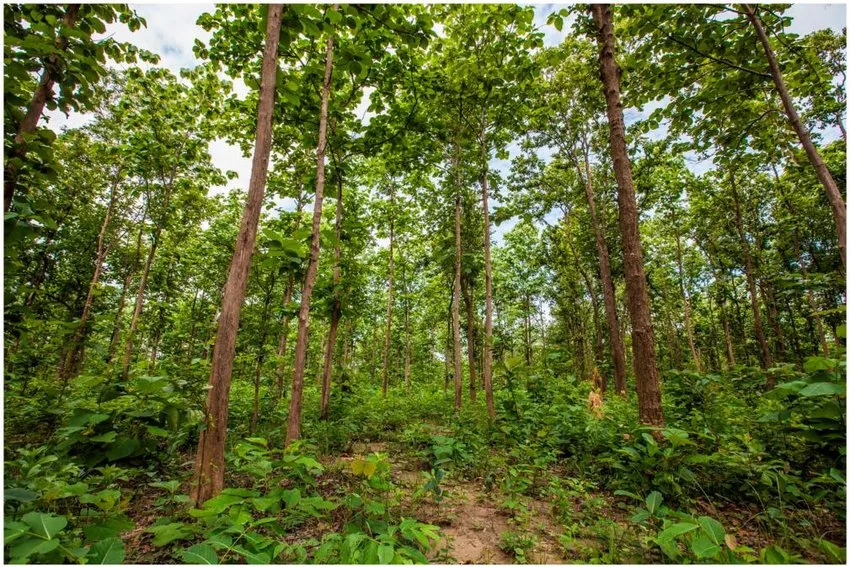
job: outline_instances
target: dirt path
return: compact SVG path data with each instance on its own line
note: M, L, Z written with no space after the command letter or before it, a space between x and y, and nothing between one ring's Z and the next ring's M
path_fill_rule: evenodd
M500 492L496 489L486 489L482 481L457 478L449 474L441 484L444 491L442 500L436 503L432 496L417 498L413 494L426 483L421 463L384 442L352 445L353 456L364 457L373 451L387 454L392 465L391 472L394 484L403 490L402 515L439 526L444 537L436 544L429 555L432 562L470 564L517 564L517 558L503 549L511 537L530 537L534 544L525 551L525 562L543 564L561 563L565 562L556 538L560 530L552 519L550 503L524 498L524 515L501 506Z

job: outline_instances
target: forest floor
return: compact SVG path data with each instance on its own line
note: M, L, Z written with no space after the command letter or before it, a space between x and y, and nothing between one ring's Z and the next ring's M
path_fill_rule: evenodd
M663 558L657 549L641 544L641 536L630 518L635 509L621 498L605 492L576 490L557 502L546 496L508 496L482 478L461 478L450 474L441 484L444 493L439 501L421 494L427 464L402 442L355 442L347 452L319 458L326 470L319 482L319 490L329 495L351 484L350 462L375 453L386 454L390 463L392 483L399 489L399 515L439 526L442 536L428 555L432 563L487 564L538 564L662 562ZM738 543L758 550L778 540L762 528L758 509L727 504L719 507L706 501L696 501L697 510L720 519ZM122 536L128 552L127 561L131 563L169 562L163 550L152 545L145 530L158 519L153 494L141 492L129 510L136 527ZM846 525L836 518L798 510L795 523L809 526L826 538L841 544ZM294 542L317 538L342 527L327 521L307 522L291 535ZM558 465L549 468L548 477L564 476ZM817 563L818 555L803 553L803 560Z
M359 480L352 473L351 462L379 453L387 456L395 501L394 514L438 526L442 537L430 550L428 557L432 563L486 564L659 563L665 561L659 549L650 543L650 535L630 519L636 509L632 501L571 478L561 463L550 465L537 480L537 485L550 486L552 482L569 488L558 491L557 497L547 490L533 490L525 494L507 493L495 482L493 474L472 478L449 472L440 484L442 498L423 491L430 465L412 445L400 441L352 442L347 451L319 456L325 470L318 479L318 490L325 498L355 491ZM717 518L727 529L736 544L758 550L778 542L782 536L765 525L764 511L755 506L742 506L729 502L696 500L693 512ZM128 511L137 526L122 536L128 552L127 563L171 562L163 549L153 545L147 529L157 521L159 514L154 503L156 495L139 489ZM846 526L840 519L811 510L792 510L785 520L797 530L802 527L842 546ZM320 541L325 534L341 531L343 522L332 517L307 521L285 538L290 542ZM799 559L818 563L819 555L803 551ZM183 460L188 477L192 461L188 456Z

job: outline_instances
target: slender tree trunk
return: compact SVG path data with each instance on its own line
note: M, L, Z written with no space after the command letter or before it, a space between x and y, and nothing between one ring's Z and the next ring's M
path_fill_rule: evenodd
M119 303L114 320L112 333L106 361L110 365L114 357L115 351L119 343L121 327L126 298L134 273L137 269L140 261L142 244L141 242L144 229L144 218L143 216L137 237L136 246L133 263L128 268L124 277L121 295L119 299Z
M616 299L615 290L611 273L609 252L605 238L604 228L597 214L594 191L592 181L592 174L587 150L584 154L585 176L585 193L590 213L596 239L597 252L599 259L600 273L605 311L609 334L611 352L614 370L615 388L618 394L625 395L626 391L626 374L625 347L619 331L619 324L617 318Z
M386 313L386 322L383 353L382 386L382 396L386 397L388 385L389 359L391 339L393 302L394 256L393 257L394 241L394 188L393 181L391 181L390 190L390 208L389 231L388 272L387 304Z
M590 296L591 307L593 308L593 325L595 330L594 335L596 342L596 366L600 365L602 358L602 335L599 328L599 305L596 296L593 292L593 284L587 272L581 265L573 240L572 224L569 213L564 215L564 229L566 237L567 245L573 258L573 263L587 288L587 292ZM602 374L602 382L599 386L603 394L608 389L608 377ZM582 372L582 378L584 378L584 372Z
M446 335L445 354L444 363L445 361L444 388L444 392L448 391L448 386L451 376L452 344L452 325L453 285L450 291L450 301L446 320L447 324Z
M713 275L716 284L720 284L719 299L717 302L720 308L725 342L725 351L728 369L734 368L735 364L735 358L732 340L730 332L729 320L726 308L726 283L725 276L717 268L714 262L713 257L706 246L706 251L709 261L709 265Z
M753 26L765 52L773 80L781 99L787 116L802 145L817 176L824 188L831 207L836 228L839 250L842 266L846 268L846 207L840 191L828 169L814 145L809 134L798 114L785 84L776 58L767 35L753 5L744 4L744 9Z
M46 58L39 84L28 107L26 114L19 125L12 150L6 160L4 171L4 212L9 212L17 186L17 180L21 163L27 155L26 137L34 133L49 98L53 97L53 89L56 81L61 77L63 70L62 59L57 55L67 49L68 35L60 34L56 38L56 53L50 55ZM81 4L69 4L63 17L62 26L67 29L73 29Z
M456 175L454 221L455 251L454 276L452 310L452 322L454 369L454 382L455 390L454 405L455 411L459 411L462 403L462 360L459 311L460 307L461 267L462 254L461 235L461 206L460 183L460 146L456 140L456 152L455 163Z
M196 323L196 307L198 296L200 292L200 289L196 289L190 311L190 315L191 325L188 343L185 354L185 362L188 363L192 360L192 355L194 351L197 324Z
M294 275L290 274L285 288L283 301L284 305L284 312L282 318L282 330L279 339L277 352L278 360L276 375L276 401L279 402L283 394L284 384L285 362L289 329L290 317L288 311L288 307L291 302L295 278Z
M692 320L691 304L690 297L684 284L684 272L681 243L681 238L677 228L675 233L676 238L678 277L679 289L683 300L684 308L684 319L690 352L696 368L697 372L702 372L702 366L699 355L696 348Z
M493 313L492 274L489 203L488 168L489 154L486 135L486 115L483 115L482 128L482 170L481 177L484 241L485 301L485 320L482 369L488 415L492 422L495 418L495 406L492 383L493 349Z
M254 434L257 430L259 418L260 391L262 371L265 360L265 346L267 335L269 313L274 286L274 273L272 273L268 289L265 295L261 320L261 326L260 337L253 381L253 389L254 389L252 413L250 432Z
M198 507L221 491L224 485L224 458L228 419L229 397L237 333L262 206L267 176L272 137L272 128L277 68L278 46L283 5L271 4L268 8L266 38L263 55L255 147L247 201L242 217L228 276L222 293L221 312L213 355L206 409L206 428L201 432L196 455L194 475L191 485L191 502Z
M334 36L330 35L327 41L325 66L321 98L318 140L316 155L317 161L316 186L312 224L311 249L302 293L294 360L292 387L286 437L286 446L301 437L301 416L309 321L309 312L312 293L317 273L320 245L320 229L325 178L325 158L326 154L328 111L331 88ZM331 10L337 11L336 3Z
M468 346L467 350L468 354L469 372L470 376L469 378L470 400L476 401L476 393L475 384L476 380L475 345L474 306L471 287L468 277L461 276L461 288L467 312L467 334Z
M615 59L615 42L610 4L593 4L591 8L593 18L598 27L603 90L605 95L610 135L611 154L618 187L619 217L622 235L627 302L632 326L632 341L640 420L645 424L659 427L664 425L659 378L655 355L647 286L643 265L643 258L639 232L637 206L625 136L625 128L620 97L620 69ZM655 434L660 438L660 431L656 430Z
M759 358L762 369L767 369L773 365L772 359L763 330L761 315L758 303L755 279L755 268L748 240L745 235L738 194L735 182L734 176L730 175L730 185L732 192L735 214L735 223L741 244L745 262L745 270L753 315L754 323L754 330L759 348ZM772 388L774 380L773 375L768 375L768 388Z
M769 326L772 329L775 341L774 347L777 358L781 360L787 360L786 340L781 325L773 291L769 281L760 277L758 283L758 287L764 304L766 308L766 314Z
M731 276L732 282L731 287L732 291L733 307L735 312L735 316L737 324L738 336L744 350L746 365L750 366L751 357L750 350L746 338L745 323L743 315L741 311L737 284L734 275Z
M133 344L135 332L137 328L144 305L146 287L152 263L158 246L161 233L159 226L155 231L154 236L145 263L139 284L134 310L127 336L125 340L125 350L122 362L121 378L122 382L127 380L133 352Z
M111 187L109 204L105 213L97 239L97 249L94 270L81 316L71 340L70 345L59 369L58 375L61 382L65 384L76 375L82 362L84 345L88 331L88 322L94 300L94 296L98 286L107 250L105 243L105 237L111 220L118 194L118 185L120 181L120 168Z
M342 194L342 181L341 172L338 172L338 185L336 209L333 277L334 289L334 296L323 371L321 399L320 406L320 419L324 420L328 417L333 361L333 356L338 328L341 317L341 304L338 289L341 283L341 268L340 263L341 251L340 246L341 236L341 226L343 209Z
M402 275L404 290L404 307L405 341L404 381L406 390L409 391L411 384L410 380L411 364L411 347L410 324L409 313L410 315L409 296L409 287L405 271L406 262L402 258Z

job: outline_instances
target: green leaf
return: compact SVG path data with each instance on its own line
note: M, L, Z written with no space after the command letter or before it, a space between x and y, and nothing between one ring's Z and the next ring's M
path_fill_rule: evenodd
M135 524L130 519L123 515L114 515L104 519L98 523L84 526L83 531L87 539L91 541L96 541L109 538L116 537L122 533L133 528Z
M87 564L122 564L125 556L125 547L123 542L119 539L114 537L102 540L93 545L87 558Z
M378 554L378 559L381 564L391 564L394 556L394 549L392 545L387 544L383 544L378 547L377 556Z
M10 552L13 562L20 563L33 554L39 555L49 553L58 547L60 543L58 539L52 539L48 540L33 538L28 538L12 548Z
M8 488L4 490L4 500L9 501L30 502L35 500L38 498L38 494L29 490L21 488Z
M650 514L654 515L659 508L663 500L663 496L657 491L653 491L647 496L646 501L646 507Z
M818 547L827 557L831 563L846 564L846 548L840 547L825 539L820 539L818 542Z
M705 559L715 557L721 550L721 546L714 543L707 537L701 533L691 541L691 550L698 559Z
M22 520L28 525L33 533L44 539L50 540L57 534L64 529L68 522L66 518L62 516L56 516L52 514L47 514L36 512L31 512L23 516Z
M704 534L709 538L711 542L719 546L723 544L725 533L723 526L716 520L710 517L704 516L700 516L697 520Z
M682 522L673 525L665 529L656 536L656 541L660 544L668 542L683 534L699 528L697 524Z
M215 551L209 544L195 544L188 549L182 550L181 554L184 562L188 564L219 564L218 557Z
M175 540L184 539L193 533L181 522L173 522L167 524L154 526L147 528L144 532L155 534L153 541L154 546L160 547L168 544Z
M811 384L799 392L799 395L805 397L811 397L829 395L845 395L846 387L842 384L838 384L830 382L817 382Z

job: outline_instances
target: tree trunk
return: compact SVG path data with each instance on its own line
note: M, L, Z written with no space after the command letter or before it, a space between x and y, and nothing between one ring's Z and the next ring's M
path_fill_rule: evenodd
M292 388L285 444L287 445L300 438L303 387L307 348L310 303L317 273L320 245L320 229L325 178L325 161L327 141L327 130L328 112L333 64L333 51L334 37L330 35L327 41L325 67L322 88L318 140L316 155L317 160L316 183L312 228L311 249L302 293L298 324L298 330L294 355ZM337 4L331 9L337 11Z
M692 321L691 304L690 297L684 284L684 273L681 242L681 237L676 227L676 242L679 290L684 304L684 319L690 352L696 368L697 372L701 373L703 371L699 355L696 348Z
M625 128L620 97L620 69L615 59L615 42L610 4L593 4L591 10L599 31L598 37L602 80L606 103L610 135L611 154L618 187L619 217L622 235L627 302L631 321L634 364L639 405L639 415L642 423L660 427L664 425L659 378L655 355L646 278L644 272L638 222L638 212L625 136ZM660 431L656 430L655 434L660 438Z
M486 114L482 123L482 170L481 177L484 241L485 300L485 320L482 369L488 415L492 422L495 418L495 406L492 383L493 349L493 309L492 286L492 270L490 232L489 195L488 178L488 169L489 153L487 148L486 129Z
M406 263L402 257L402 275L404 290L404 302L405 346L404 379L405 387L409 392L411 384L410 380L411 364L411 347L410 324L409 316L410 312L409 299L409 285L407 280L405 267Z
M34 133L44 110L47 101L53 94L53 89L56 81L61 77L62 71L60 59L56 54L51 54L46 59L40 81L23 119L20 124L15 138L13 147L6 161L4 175L4 212L9 212L17 185L17 179L20 168L19 163L27 156L26 137ZM80 4L69 4L62 20L63 27L69 29L73 28L80 8ZM67 49L68 35L58 34L55 41L57 54Z
M798 137L817 176L824 188L831 207L836 228L840 259L846 270L846 207L840 191L833 178L814 145L809 134L798 115L784 81L776 58L767 35L753 5L743 4L744 9L753 26L765 52L773 80L781 99L787 116Z
M198 507L221 491L224 485L225 445L227 432L229 397L237 333L263 201L271 147L279 38L283 5L273 4L268 7L266 38L263 55L255 147L248 195L227 279L222 294L221 311L213 354L206 407L206 428L201 432L196 455L194 475L191 484L191 502Z
M125 350L122 363L121 380L126 381L128 377L130 364L132 359L134 335L138 325L143 308L145 297L146 286L152 263L158 246L161 233L159 226L155 231L139 284L134 310L127 336L125 342Z
M452 321L454 369L454 384L455 388L454 405L455 411L459 411L462 403L462 359L460 329L460 318L459 314L460 304L461 270L462 249L461 240L461 206L460 183L460 146L456 141L456 156L455 160L456 176L454 221L455 253L453 294L452 311Z
M592 281L586 270L583 269L573 242L571 226L570 213L565 213L564 218L566 240L572 256L575 267L584 281L591 300L593 314L595 346L595 356L597 368L601 364L603 356L603 350L602 339L599 321L599 314L598 301L593 290ZM607 388L607 377L603 373L600 389L603 394Z
M735 213L735 223L741 244L745 262L745 270L754 322L754 330L759 348L759 357L761 368L765 370L772 366L773 361L764 335L760 311L758 303L755 279L755 268L748 240L745 235L738 194L733 174L730 174L730 181ZM768 374L768 387L772 389L773 376Z
M97 239L97 249L94 270L81 316L71 340L65 356L59 369L58 376L63 385L76 375L82 361L84 345L88 331L88 321L94 300L94 296L98 286L106 254L105 238L114 209L117 198L117 187L120 182L120 167L111 187L109 204L105 213Z
M338 174L338 186L335 221L334 263L333 270L334 296L323 371L320 410L320 419L324 420L328 417L333 361L333 355L338 328L341 317L341 304L338 289L341 283L341 272L340 261L341 251L340 247L341 235L341 223L343 210L342 197L342 175L340 170Z
M585 193L587 200L596 239L597 252L599 257L600 275L603 292L603 298L609 334L611 351L614 370L615 388L618 394L625 395L626 391L626 378L625 347L619 331L619 324L617 318L616 299L615 290L611 273L609 252L605 238L605 232L597 214L589 157L586 150L584 154L585 162Z
M121 325L127 292L132 281L135 270L137 270L141 254L141 241L144 230L144 218L143 216L137 237L136 248L133 262L128 268L123 281L122 291L114 320L112 333L106 361L108 365L111 364L120 338Z
M388 385L389 358L391 339L392 321L393 299L394 257L393 258L394 238L394 188L393 181L391 181L390 188L390 213L389 224L388 279L387 297L386 320L383 354L382 385L382 396L386 397Z
M253 404L250 431L252 435L257 431L259 416L260 391L262 371L265 359L265 344L267 336L268 322L269 313L275 280L273 272L264 299L260 329L260 337L253 381Z
M461 288L466 308L468 353L470 400L476 401L476 393L475 384L476 380L475 347L474 303L473 300L473 295L468 277L461 276Z
M288 307L291 302L295 278L294 275L290 274L286 286L284 293L284 313L282 317L282 322L283 328L280 335L277 352L278 359L276 379L276 401L279 402L283 394L285 366L285 357L286 353L290 319L288 312Z
M730 331L729 321L726 306L726 283L725 276L717 268L714 262L713 257L706 246L706 251L709 261L709 265L713 275L716 284L721 284L718 303L721 313L725 344L725 351L728 369L734 368L735 364L735 356Z

